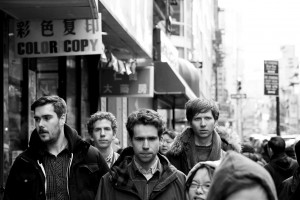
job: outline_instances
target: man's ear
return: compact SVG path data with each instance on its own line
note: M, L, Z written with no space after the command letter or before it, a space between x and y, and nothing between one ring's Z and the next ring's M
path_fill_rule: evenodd
M62 115L59 120L60 124L60 125L64 125L66 122L66 114L62 114Z

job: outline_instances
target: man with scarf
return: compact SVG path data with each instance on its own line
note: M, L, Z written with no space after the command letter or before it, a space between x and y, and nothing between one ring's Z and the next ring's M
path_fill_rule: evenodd
M206 161L213 161L220 160L224 156L225 152L221 148L222 144L222 140L218 134L215 130L217 123L219 115L219 111L218 107L214 101L212 100L196 98L197 99L190 100L185 104L186 110L186 117L190 126L186 129L177 137L170 150L167 154L167 157L172 164L179 170L186 174L189 172L196 163Z

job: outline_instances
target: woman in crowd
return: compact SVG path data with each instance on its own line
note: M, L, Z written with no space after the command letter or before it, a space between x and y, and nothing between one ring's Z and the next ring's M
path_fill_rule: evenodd
M161 142L159 150L160 153L164 155L169 151L173 143L176 136L176 133L173 131L169 130L165 130L162 135Z
M205 200L207 196L210 187L213 174L220 161L208 161L204 162L200 162L195 165L188 174L187 176L186 187L186 192L187 200L196 200L194 199L201 200Z

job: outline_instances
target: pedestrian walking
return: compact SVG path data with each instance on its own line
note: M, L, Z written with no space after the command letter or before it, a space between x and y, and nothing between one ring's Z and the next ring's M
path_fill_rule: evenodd
M92 139L92 145L93 145L98 148L98 149L105 160L108 166L111 167L116 160L118 159L119 155L119 154L114 151L113 148L113 144L115 137L116 139L117 127L117 122L116 118L112 113L108 112L99 111L91 115L91 116L87 123L88 131Z
M215 130L215 128L217 125L219 114L219 110L215 102L211 100L196 98L197 99L190 100L185 104L186 110L186 117L190 126L186 129L178 136L176 138L170 150L167 154L167 157L172 164L179 170L186 174L189 172L196 163L204 161L213 161L221 159L225 153L221 148L223 144L219 135Z
M279 200L299 200L300 198L300 167L298 166L297 170L294 172L293 176L289 177L288 179L284 180L279 190ZM300 141L298 141L294 146L296 157L298 164L299 166L300 161Z
M286 179L293 175L293 174L298 167L298 165L297 161L287 156L285 152L285 143L284 139L279 136L275 137L273 137L269 140L267 150L268 148L268 154L269 154L271 158L270 162L266 165L265 164L265 169L270 173L274 181L276 188L277 192L279 192L279 188L282 182Z
M219 165L220 161L207 161L205 162L200 162L195 165L188 174L187 176L186 187L186 191L187 199L189 200L193 200L197 199L202 200L206 200L210 187L212 180L213 174L217 166Z
M128 147L123 150L119 158L108 173L101 179L97 193L96 200L139 200L143 199L152 200L167 200L165 199L181 200L185 199L184 187L185 183L185 175L170 164L166 157L158 153L159 149L160 140L164 127L162 117L155 111L148 109L141 109L130 114L127 121L126 126L132 145L132 147Z
M162 135L161 138L161 142L159 151L161 154L166 155L166 154L170 149L173 143L176 136L176 133L173 131L169 130L165 130Z
M27 200L31 199L40 200L91 200L95 198L97 187L102 176L109 170L103 158L98 150L80 138L77 132L66 124L67 110L66 102L61 98L57 96L43 96L34 102L31 106L31 110L34 112L35 128L30 137L29 147L21 154L17 157L12 166L6 185L4 197L5 200L18 200L22 199Z

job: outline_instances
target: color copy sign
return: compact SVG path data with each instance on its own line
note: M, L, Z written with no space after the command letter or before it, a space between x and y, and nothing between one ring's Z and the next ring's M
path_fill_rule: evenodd
M39 57L62 56L87 55L94 54L102 54L102 38L101 19L100 15L98 19L76 19L54 20L21 20L15 22L14 32L15 40L15 52L18 57Z

